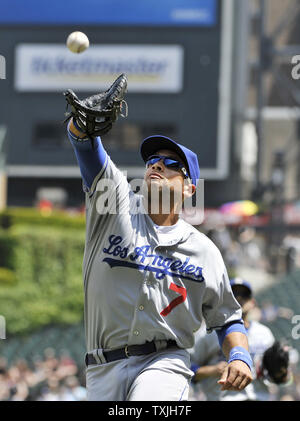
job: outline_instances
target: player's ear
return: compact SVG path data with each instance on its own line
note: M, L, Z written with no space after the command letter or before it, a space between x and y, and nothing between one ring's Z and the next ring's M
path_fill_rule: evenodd
M184 187L183 191L184 199L190 198L194 193L195 195L196 187L196 186L190 182L188 182L185 178L184 183Z

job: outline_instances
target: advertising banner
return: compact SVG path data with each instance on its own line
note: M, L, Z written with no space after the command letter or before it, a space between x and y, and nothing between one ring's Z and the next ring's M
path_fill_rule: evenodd
M62 44L21 44L16 47L15 68L15 90L20 91L57 91L68 88L78 91L100 91L105 88L121 73L126 73L128 77L130 92L177 93L182 89L183 67L183 48L178 45L94 45L82 54L73 54Z

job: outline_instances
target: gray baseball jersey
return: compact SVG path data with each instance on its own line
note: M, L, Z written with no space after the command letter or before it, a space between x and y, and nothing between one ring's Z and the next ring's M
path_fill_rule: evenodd
M228 322L241 319L241 310L232 293L224 262L218 249L207 237L192 226L181 219L171 227L157 227L145 212L142 196L133 192L124 174L118 169L108 156L105 166L95 179L90 190L86 195L86 240L83 267L85 294L85 317L86 339L88 352L98 349L115 349L127 345L142 344L148 341L156 341L175 340L179 348L189 349L194 343L194 334L199 328L204 318L208 331L221 326ZM187 372L191 373L187 364Z
M248 400L261 401L269 400L270 396L269 391L269 383L262 378L257 378L255 367L261 361L264 351L274 344L275 339L270 329L257 321L252 321L247 332L249 347L249 351L253 360L254 364L252 372L253 380L242 392L230 391L221 391L220 385L217 384L218 378L214 377L209 377L204 379L193 387L195 394L199 393L199 388L205 393L207 400L242 401ZM224 362L224 357L220 350L217 336L215 332L208 334L202 329L196 334L195 345L190 351L192 362L200 366L210 365L214 365L223 360Z
M143 211L142 196L133 193L124 174L120 172L108 156L106 165L95 180L86 201L87 213L87 229L84 259L85 315L88 351L97 348L114 349L125 345L140 344L153 340L174 339L180 348L190 348L194 342L194 332L198 330L204 317L208 331L221 326L230 321L241 319L241 310L232 293L223 259L215 245L203 234L181 219L168 232L167 239L160 232L147 214ZM109 179L110 192L103 191ZM113 208L115 204L114 196L118 197L118 209Z

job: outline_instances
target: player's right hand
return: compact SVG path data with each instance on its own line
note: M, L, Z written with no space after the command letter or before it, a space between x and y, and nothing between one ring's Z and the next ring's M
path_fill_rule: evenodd
M218 382L221 386L221 390L240 391L244 389L253 379L250 369L247 364L239 360L235 360L229 363L223 372L222 376Z

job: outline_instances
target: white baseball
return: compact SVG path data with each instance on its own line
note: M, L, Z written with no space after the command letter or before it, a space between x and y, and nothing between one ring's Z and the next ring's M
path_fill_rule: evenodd
M66 43L69 50L74 53L80 53L86 50L89 46L89 40L87 36L82 32L78 31L74 31L76 32L72 32L68 37Z

